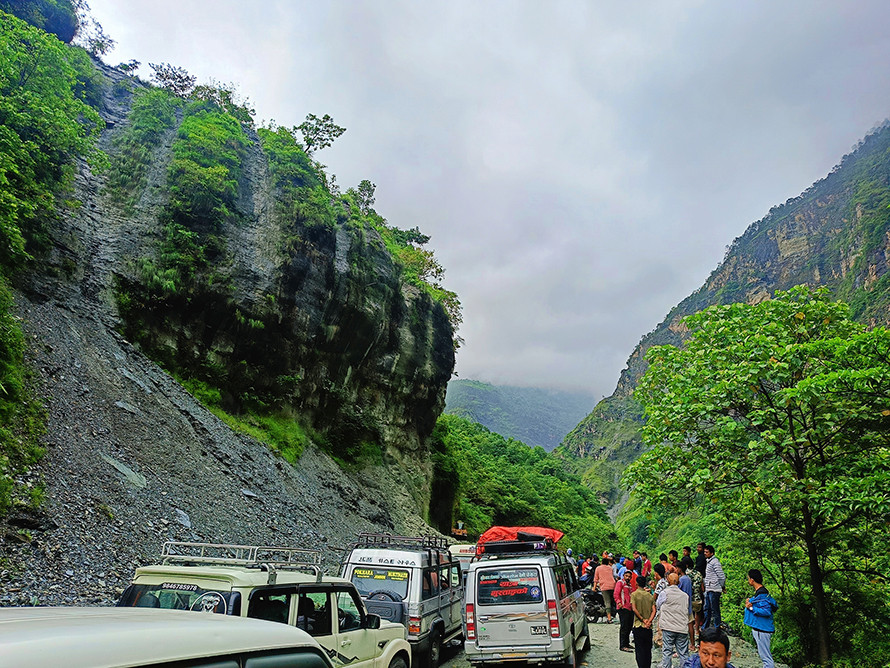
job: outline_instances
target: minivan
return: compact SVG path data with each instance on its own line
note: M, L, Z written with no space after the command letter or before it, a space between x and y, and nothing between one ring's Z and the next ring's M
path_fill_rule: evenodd
M499 662L548 663L566 663L573 667L577 665L577 653L588 650L590 642L581 590L572 563L547 540L490 541L479 548L480 553L470 565L467 576L464 618L465 653L471 665Z

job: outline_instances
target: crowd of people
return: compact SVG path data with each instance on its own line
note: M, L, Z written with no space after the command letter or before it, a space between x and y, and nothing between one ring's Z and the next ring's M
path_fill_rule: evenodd
M677 658L682 668L731 668L729 641L721 616L721 599L726 590L726 577L713 545L698 543L694 558L691 547L682 547L682 557L675 549L660 555L654 565L645 552L635 550L631 557L604 553L598 558L581 556L577 560L578 577L583 586L591 586L602 593L608 623L613 623L613 610L619 621L619 648L623 651L634 652L638 668L650 668L653 648L660 648L662 656L661 668L673 668L673 659ZM770 645L774 630L773 617L777 604L763 585L763 576L758 569L748 571L748 583L756 591L745 602L744 622L751 627L763 668L774 668Z

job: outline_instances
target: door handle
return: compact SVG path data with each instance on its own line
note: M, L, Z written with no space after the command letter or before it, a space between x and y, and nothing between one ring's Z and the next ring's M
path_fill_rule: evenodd
M341 641L341 647L345 647L351 645L351 640L348 639L346 640Z

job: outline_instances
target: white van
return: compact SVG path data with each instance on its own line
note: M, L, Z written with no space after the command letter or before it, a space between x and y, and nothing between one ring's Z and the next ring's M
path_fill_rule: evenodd
M464 588L460 565L447 549L447 542L444 538L430 537L409 537L366 533L360 535L357 542L347 553L342 565L341 576L351 581L364 599L368 611L384 619L404 624L408 630L408 640L412 649L413 664L434 668L438 666L442 645L460 637L462 630L461 616Z
M583 601L573 564L548 541L500 541L486 543L482 554L471 564L467 575L464 634L466 657L473 666L497 662L549 663L554 662L566 663L574 668L577 664L577 652L588 650L590 642Z

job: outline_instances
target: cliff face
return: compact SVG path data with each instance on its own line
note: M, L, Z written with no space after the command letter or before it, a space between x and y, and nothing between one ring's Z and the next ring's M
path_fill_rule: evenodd
M180 108L143 165L144 176L123 200L113 187L115 155L123 149L120 138L131 127L132 83L121 72L105 67L104 119L109 124L101 143L112 159L111 173L94 174L83 164L76 185L80 207L67 213L49 232L48 253L26 283L29 293L63 302L85 298L131 341L177 376L198 381L219 390L221 407L237 412L245 408L291 415L334 453L348 458L367 444L379 445L385 461L411 461L420 500L428 496L425 442L444 406L445 390L454 365L453 329L445 309L425 291L408 283L376 230L344 215L323 225L305 216L289 217L280 205L280 182L275 180L259 135L242 122L244 140L230 214L210 225L175 219L170 174L185 115ZM170 254L171 231L201 240L199 269L187 274L178 268L175 280L186 286L163 290L153 288L146 266L163 268L165 253Z
M646 369L645 355L650 346L682 344L687 332L682 319L711 305L741 302L756 303L799 284L826 285L836 297L849 303L854 317L871 326L890 324L890 276L887 272L890 253L890 125L885 124L865 138L831 173L799 196L773 208L732 243L722 263L713 271L703 286L672 309L662 323L643 337L629 358L614 394L601 402L564 440L562 450L567 456L580 458L579 466L606 501L614 504L620 498L619 479L624 465L636 458L642 447L639 428L643 420L639 405L631 398L634 387ZM617 431L621 438L609 436Z

